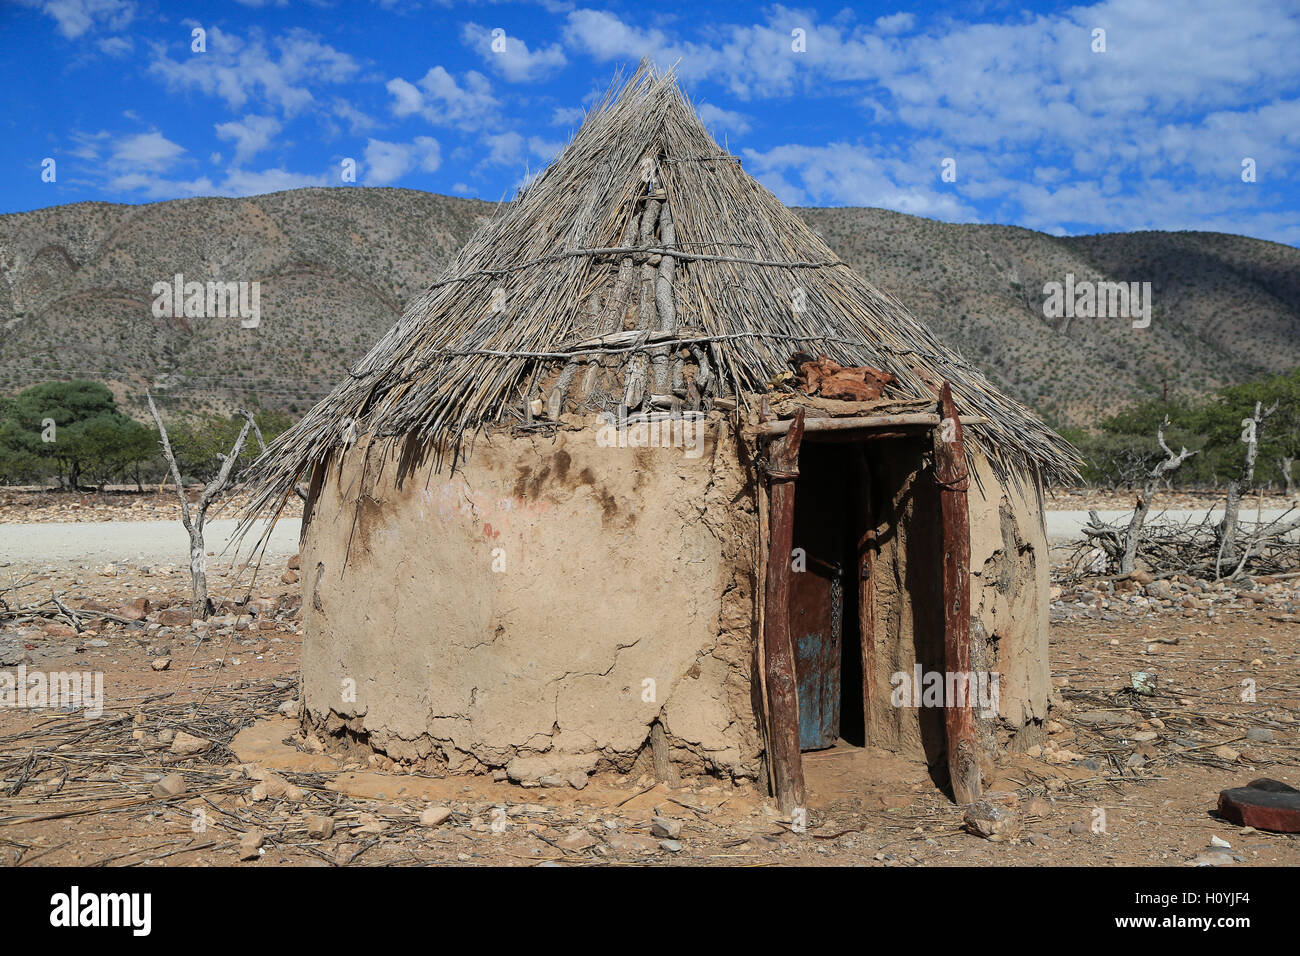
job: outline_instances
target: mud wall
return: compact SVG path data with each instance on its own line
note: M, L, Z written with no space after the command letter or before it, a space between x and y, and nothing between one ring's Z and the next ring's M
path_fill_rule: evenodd
M972 670L998 674L996 715L976 720L990 757L1004 736L1040 721L1047 713L1051 690L1048 657L1049 567L1040 492L1033 479L1023 478L1023 486L1001 483L987 461L977 453L969 491L971 556ZM943 713L938 707L897 707L895 674L913 674L918 663L923 673L944 672L940 519L938 495L930 471L916 472L922 447L901 442L881 444L873 466L879 501L890 502L893 523L882 539L875 567L874 702L867 724L870 743L938 765L945 752Z
M461 773L503 767L521 782L611 767L627 771L647 762L646 741L654 720L662 721L680 771L753 776L760 770L760 746L751 700L750 659L753 643L755 509L728 423L715 417L698 456L683 447L607 447L612 428L574 427L543 437L482 436L455 473L422 462L399 472L396 454L360 445L329 467L304 539L303 698L309 717L339 736L355 736L394 759Z

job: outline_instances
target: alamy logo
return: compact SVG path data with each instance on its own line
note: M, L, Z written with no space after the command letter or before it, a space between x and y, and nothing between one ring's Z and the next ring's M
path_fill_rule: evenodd
M966 707L979 708L979 717L996 717L999 710L999 693L1000 673L987 671L959 672L924 671L918 662L911 673L900 671L891 675L891 705L900 708L932 707L939 708Z
M151 309L155 318L216 318L239 317L241 328L250 329L260 325L260 281L229 281L186 282L183 274L177 273L171 282L161 281L154 284L151 291L155 298Z
M23 709L55 708L75 711L82 710L87 718L97 718L103 714L103 672L54 672L28 671L25 665L19 665L16 674L8 671L0 671L0 707Z
M131 927L134 937L148 936L151 931L151 893L81 893L78 886L73 885L68 893L56 893L51 898L50 924L54 927L68 928L85 927Z
M1044 301L1043 314L1046 319L1075 318L1120 318L1131 319L1133 329L1145 329L1151 325L1152 282L1110 282L1085 280L1077 281L1072 273L1066 273L1065 283L1050 281L1043 286Z
M653 419L649 421L630 421L624 412L619 418L607 411L598 415L597 443L598 447L636 448L641 447L676 447L685 448L685 458L700 458L703 454L707 423L703 417L693 417Z

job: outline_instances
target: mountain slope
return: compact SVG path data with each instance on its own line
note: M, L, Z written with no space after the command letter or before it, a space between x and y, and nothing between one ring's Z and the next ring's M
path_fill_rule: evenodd
M77 204L0 217L0 394L51 378L90 377L105 381L136 411L148 385L184 408L218 410L248 402L300 413L321 397L396 319L409 297L433 280L494 204L399 189L301 189L245 199L190 199L144 205ZM1081 423L1146 394L1190 394L1300 364L1300 249L1223 234L1148 232L1061 238L1014 227L946 224L876 209L798 209L830 246L878 287L894 296L1011 394L1058 424ZM1064 281L1068 272L1077 279L1152 282L1151 327L1135 330L1124 318L1044 320L1043 283ZM152 286L178 273L190 281L258 279L262 323L244 330L236 318L154 318Z

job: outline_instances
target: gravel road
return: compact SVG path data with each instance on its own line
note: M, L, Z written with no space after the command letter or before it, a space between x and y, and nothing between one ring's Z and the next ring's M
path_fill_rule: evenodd
M120 561L173 564L187 566L189 562L188 536L179 521L112 521L112 522L0 524L0 562L30 563L83 561L89 563ZM266 550L267 557L283 557L297 553L300 523L297 518L278 521ZM236 522L232 518L209 521L205 528L206 549L226 561L235 555L224 553L234 533ZM260 526L246 537L239 554L246 555L262 530Z
M117 561L188 564L188 538L178 521L114 521L78 523L0 524L0 564L7 562L25 563L83 561L90 563ZM1046 512L1048 540L1057 545L1075 539L1089 519L1086 510ZM284 557L297 552L300 524L299 519L282 519L275 527L267 549L267 557ZM207 549L225 559L232 557L224 552L236 526L234 520L214 520L206 526ZM1169 517L1185 521L1199 521L1205 512L1201 510L1165 511ZM1129 511L1101 510L1098 515L1105 521L1116 521L1127 516ZM1266 521L1284 514L1282 508L1266 508L1262 513ZM1254 521L1256 512L1252 509L1243 512L1243 520ZM251 534L241 552L246 554L252 541ZM1148 520L1162 513L1157 511Z

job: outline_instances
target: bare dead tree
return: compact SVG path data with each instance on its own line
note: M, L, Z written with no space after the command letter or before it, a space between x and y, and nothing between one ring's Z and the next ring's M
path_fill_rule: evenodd
M248 422L251 427L259 447L259 455L265 454L267 447L262 434L251 412L245 409L244 414ZM298 498L305 502L308 496L308 488L300 482L295 484L294 491Z
M160 442L178 492L182 511L182 522L190 538L192 589L191 614L197 618L206 619L212 612L213 606L208 596L206 577L206 554L204 542L204 526L208 509L228 486L233 468L242 451L251 426L256 427L249 414L245 413L247 419L228 455L220 456L222 463L217 475L208 482L193 507L186 497L182 477L164 425L150 393L146 392L149 409L159 429Z
M1149 510L1151 500L1169 475L1197 452L1188 450L1185 446L1175 455L1165 441L1165 429L1171 422L1166 415L1157 432L1158 444L1167 457L1152 469L1143 488L1139 495L1127 529L1123 537L1123 549L1120 556L1118 569L1121 574L1129 574L1134 570L1139 536Z
M266 445L262 434L252 414L249 410L245 409L243 413L247 423L250 426L259 447L259 455L265 453L266 449Z
M1295 486L1293 476L1293 466L1296 459L1286 455L1280 455L1278 461L1280 470L1285 483L1285 495L1289 498L1295 497Z
M1242 420L1242 441L1246 446L1245 460L1241 477L1232 479L1228 483L1224 517L1219 527L1219 556L1216 562L1216 579L1222 562L1235 563L1238 559L1236 538L1241 499L1244 492L1253 487L1255 470L1258 454L1259 431L1266 419L1275 412L1278 406L1277 401L1265 411L1261 402L1256 401L1253 416Z

